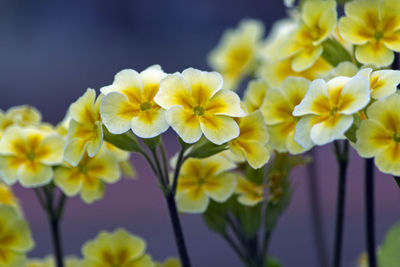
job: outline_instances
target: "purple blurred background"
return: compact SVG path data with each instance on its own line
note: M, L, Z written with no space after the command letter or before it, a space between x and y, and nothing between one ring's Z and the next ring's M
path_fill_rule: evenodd
M150 65L158 63L168 72L180 71L188 67L207 69L206 55L217 43L222 33L226 28L235 26L244 17L258 18L264 21L268 32L272 22L286 15L280 0L217 0L190 1L178 0L161 1L149 0L126 1L86 0L55 1L45 0L28 1L16 0L1 0L0 8L0 108L4 110L14 105L29 104L41 110L45 121L56 123L62 119L68 106L89 87L97 89L112 82L114 74L124 68L132 68L139 71ZM160 260L177 254L164 201L155 181L142 159L134 154L132 159L137 169L139 179L135 181L123 180L115 185L107 187L104 199L89 206L82 203L79 197L69 200L63 225L63 236L66 254L80 255L80 247L85 240L91 239L102 229L112 230L118 227L124 227L147 240L149 253L156 259ZM291 176L295 189L294 199L272 236L271 254L281 259L285 266L317 266L313 239L305 168L296 168ZM352 150L351 164L348 174L348 187L343 266L354 266L357 257L364 249L363 163ZM207 230L200 216L184 215L182 219L188 247L194 266L241 266L237 257L219 236ZM337 172L331 145L317 149L318 171L326 233L330 252L332 247L336 198ZM377 242L381 242L383 235L392 224L400 220L400 194L390 176L378 174L376 178L376 212ZM31 226L37 245L31 256L40 257L50 253L50 239L44 214L31 191L17 187L17 192ZM174 154L177 147L174 134L170 131L166 137L170 155Z

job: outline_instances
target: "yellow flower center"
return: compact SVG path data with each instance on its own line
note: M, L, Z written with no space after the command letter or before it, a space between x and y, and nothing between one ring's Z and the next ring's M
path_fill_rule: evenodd
M84 173L82 174L86 174L88 171L88 169L86 165L80 165L79 168L79 172Z
M206 182L206 178L199 178L198 181L198 185L200 185L200 186L205 184Z
M31 152L26 155L26 156L28 160L33 161L34 161L35 157L35 154L32 152Z
M400 143L400 133L394 133L393 136L393 140L398 143Z
M338 109L339 108L335 107L330 111L330 116L335 116L338 111Z
M200 106L197 106L193 108L193 110L194 114L198 116L202 116L203 115L205 110L204 109L204 108Z
M384 37L384 33L383 32L378 30L378 32L377 30L374 34L374 38L377 40L379 40L383 38Z
M152 104L148 102L144 102L140 104L140 109L141 111L145 111L150 109L152 108Z

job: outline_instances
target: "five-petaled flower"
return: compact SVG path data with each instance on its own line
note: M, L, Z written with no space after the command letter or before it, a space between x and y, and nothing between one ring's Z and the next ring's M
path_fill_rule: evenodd
M339 30L344 39L356 45L355 54L357 60L364 64L373 64L379 67L390 65L394 59L394 55L393 51L400 52L400 1L394 0L357 0L346 3L345 8L345 12L346 16L342 17L339 22Z
M130 233L123 229L117 229L115 232L111 233L103 231L99 233L95 239L87 242L83 245L82 250L83 259L81 263L81 267L96 267L100 266L105 267L153 267L154 265L149 254L145 254L146 244L143 239Z
M186 143L194 143L198 141L204 132L207 139L216 144L221 144L226 142L239 136L239 128L233 117L241 117L246 114L241 108L240 103L240 99L237 94L231 91L222 89L223 83L221 75L216 72L206 72L191 68L184 70L182 74L176 73L168 76L162 80L159 91L155 97L155 102L167 110L167 121L171 126Z
M223 157L217 155L204 159L200 159L190 158L186 160L182 167L179 178L178 183L176 199L179 211L190 213L202 213L207 209L210 198L218 202L223 202L231 196L236 187L236 175L227 171L232 169L236 166L232 162Z
M104 124L111 133L116 134L121 134L131 129L133 133L142 138L151 138L159 135L167 130L169 126L165 117L165 109L161 108L153 99L159 90L160 82L166 75L159 65L154 65L139 73L131 69L125 69L116 74L112 85L101 88L101 91L105 96L102 101L101 108L101 114Z
M379 170L385 173L389 173L398 176L400 175L400 114L398 110L400 106L400 95L394 93L393 95L373 103L367 110L367 115L368 119L362 121L357 132L357 142L355 146L360 156L368 158L375 157L375 163Z
M24 187L37 187L49 183L53 176L53 171L52 167L61 163L63 158L64 143L64 139L57 134L32 128L22 128L18 126L12 126L6 130L0 142L0 175L6 184L13 184L18 180Z
M363 73L358 72L353 78L339 76L327 82L321 79L314 80L311 84L305 96L299 105L294 108L293 115L298 116L303 116L297 124L294 137L296 141L304 147L308 147L314 143L318 145L323 145L328 143L337 139L343 138L344 134L351 126L354 120L353 115L365 107L370 102L370 90L369 81Z
M235 192L239 195L237 201L243 205L249 206L253 206L256 205L264 200L265 200L264 185L255 184L244 177L238 174L237 179L237 185L236 190Z

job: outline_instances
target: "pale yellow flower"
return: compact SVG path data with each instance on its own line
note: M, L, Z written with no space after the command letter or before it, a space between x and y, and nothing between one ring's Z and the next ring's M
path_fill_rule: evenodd
M360 72L352 78L339 76L327 82L321 79L314 80L310 85L309 89L300 104L295 107L292 115L299 116L303 116L297 124L294 137L296 141L304 147L308 147L314 143L318 145L323 145L337 139L343 138L344 133L350 128L354 120L353 115L365 107L370 102L370 91L369 80Z
M61 163L63 158L64 140L61 136L31 128L22 128L18 126L12 126L6 130L0 142L0 175L7 184L13 184L18 180L24 187L37 187L49 183L53 175L52 167Z
M236 187L236 178L235 174L227 172L235 167L236 165L221 156L217 155L208 158L202 159L189 158L183 165L178 179L178 183L176 199L178 208L179 211L189 213L202 213L207 209L210 198L218 202L224 202L232 195Z
M228 142L230 148L235 155L243 159L246 159L250 166L256 169L261 167L267 163L270 157L270 154L267 145L269 138L266 126L265 125L262 113L260 111L256 111L251 113L244 117L237 119L240 130L240 133L238 137Z
M55 261L54 260L52 256L47 256L46 258L42 259L29 259L27 263L23 266L26 267L56 267ZM66 257L64 261L64 266L67 267L80 267L80 263L79 259L75 257L69 256L70 257Z
M308 1L302 6L301 15L301 23L287 38L278 51L279 55L281 59L292 57L291 67L294 71L299 72L303 71L314 65L323 52L322 42L327 39L334 30L336 26L337 17L336 6L336 2L332 0L323 1L321 0L316 0L312 1Z
M254 112L260 108L264 100L266 94L269 87L267 83L262 79L256 79L258 80L254 80L250 81L244 93L244 103L248 113Z
M237 179L237 184L236 191L235 191L239 196L237 201L243 205L249 206L253 206L265 200L264 190L264 186L256 184L250 181L244 177L238 174Z
M76 167L72 166L67 163L61 166L59 166L55 169L54 178L55 184L68 196L73 196L80 194L82 199L87 203L91 203L103 197L105 188L105 183L111 184L116 182L120 179L120 174L118 162L114 154L104 147L101 151L92 158L85 154L82 159Z
M396 94L395 94L373 103L367 110L367 120L363 120L357 132L357 142L355 146L360 156L370 158L375 156L375 163L379 170L385 173L389 173L398 176L400 175L400 115L399 111L400 101L400 95Z
M105 125L110 132L114 134L120 134L126 132L131 129L137 136L144 138L151 138L159 135L167 130L169 126L165 117L165 109L161 108L153 99L159 90L160 82L166 75L158 64L144 70L140 74L134 70L128 69L120 71L116 76L112 85L101 88L101 91L105 96L102 101L101 108L101 116Z
M171 258L167 258L163 263L161 262L157 262L155 263L155 267L180 267L182 266L179 260L180 259L169 257Z
M254 69L257 57L257 52L264 30L263 22L251 19L247 19L240 22L237 29L231 29L225 32L218 46L210 53L208 61L212 68L221 73L224 79L225 85L225 89L236 89L241 79L246 75L250 74Z
M269 134L271 147L279 152L289 152L292 154L296 154L301 153L310 148L311 145L304 147L297 142L294 138L295 131L299 118L292 115L294 108L300 103L306 94L310 84L308 80L298 77L288 77L284 82L281 88L271 88L266 95L265 100L261 108Z
M71 105L69 109L69 113L71 117L68 130L67 141L64 153L64 159L72 165L76 166L82 158L86 151L91 158L98 153L103 143L103 132L99 109L102 97L101 94L96 100L96 93L94 89L87 89L84 95Z
M371 98L376 99L381 99L386 97L396 92L398 86L400 82L400 70L381 70L373 71L370 69L361 70L367 78L369 78L370 82Z
M26 253L30 251L34 246L34 242L31 236L29 228L28 223L20 217L17 213L14 208L0 204L0 267L19 267L24 266L26 259Z
M176 73L168 76L162 80L159 91L155 97L155 102L167 110L167 121L171 126L186 143L196 143L201 137L203 133L207 139L216 144L221 144L239 136L239 128L233 117L242 117L246 113L241 109L240 100L237 94L231 91L222 89L223 83L221 75L216 72L206 72L190 68L185 70L182 74Z
M17 199L12 191L12 189L8 186L0 182L0 205L6 205L11 206L19 210L19 203Z
M394 59L394 51L400 52L400 1L394 0L354 0L345 4L345 12L346 16L342 17L339 22L339 30L344 39L356 45L355 54L357 60L364 64L373 64L379 67L390 65Z
M154 265L149 254L145 254L146 244L143 239L130 233L123 229L119 229L112 233L103 231L99 233L95 239L87 242L83 245L82 250L83 259L81 263L81 267L116 267L114 266L123 267L153 267Z
M9 108L6 112L0 111L0 139L5 129L12 125L18 125L23 127L30 126L36 126L40 124L42 116L40 112L36 108L26 105L18 106Z

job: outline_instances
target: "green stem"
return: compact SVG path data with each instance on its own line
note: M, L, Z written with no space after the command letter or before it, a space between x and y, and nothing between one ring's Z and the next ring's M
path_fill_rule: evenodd
M167 154L163 143L161 138L161 140L160 145L162 157L163 162L164 174L167 180L166 181L167 184L169 184L169 171L168 167Z
M175 196L177 189L178 181L180 170L184 161L185 161L184 155L185 149L182 147L179 153L178 157L177 162L174 173L172 186L171 189L172 194Z
M339 179L338 183L337 204L336 217L335 236L334 247L333 266L337 267L341 266L342 247L343 239L344 225L345 205L346 185L346 181L348 162L348 149L349 144L347 140L345 140L343 149L341 149L338 141L334 142L336 158L339 166Z
M393 176L394 179L396 183L400 190L400 177L398 176Z
M226 240L226 241L232 248L240 258L244 264L245 263L247 262L245 255L241 250L241 249L235 242L232 237L231 237L226 233L221 236Z
M377 267L376 256L375 236L374 215L374 170L373 159L365 159L365 190L366 218L365 216L366 222L366 244L367 248L368 258L369 267Z

